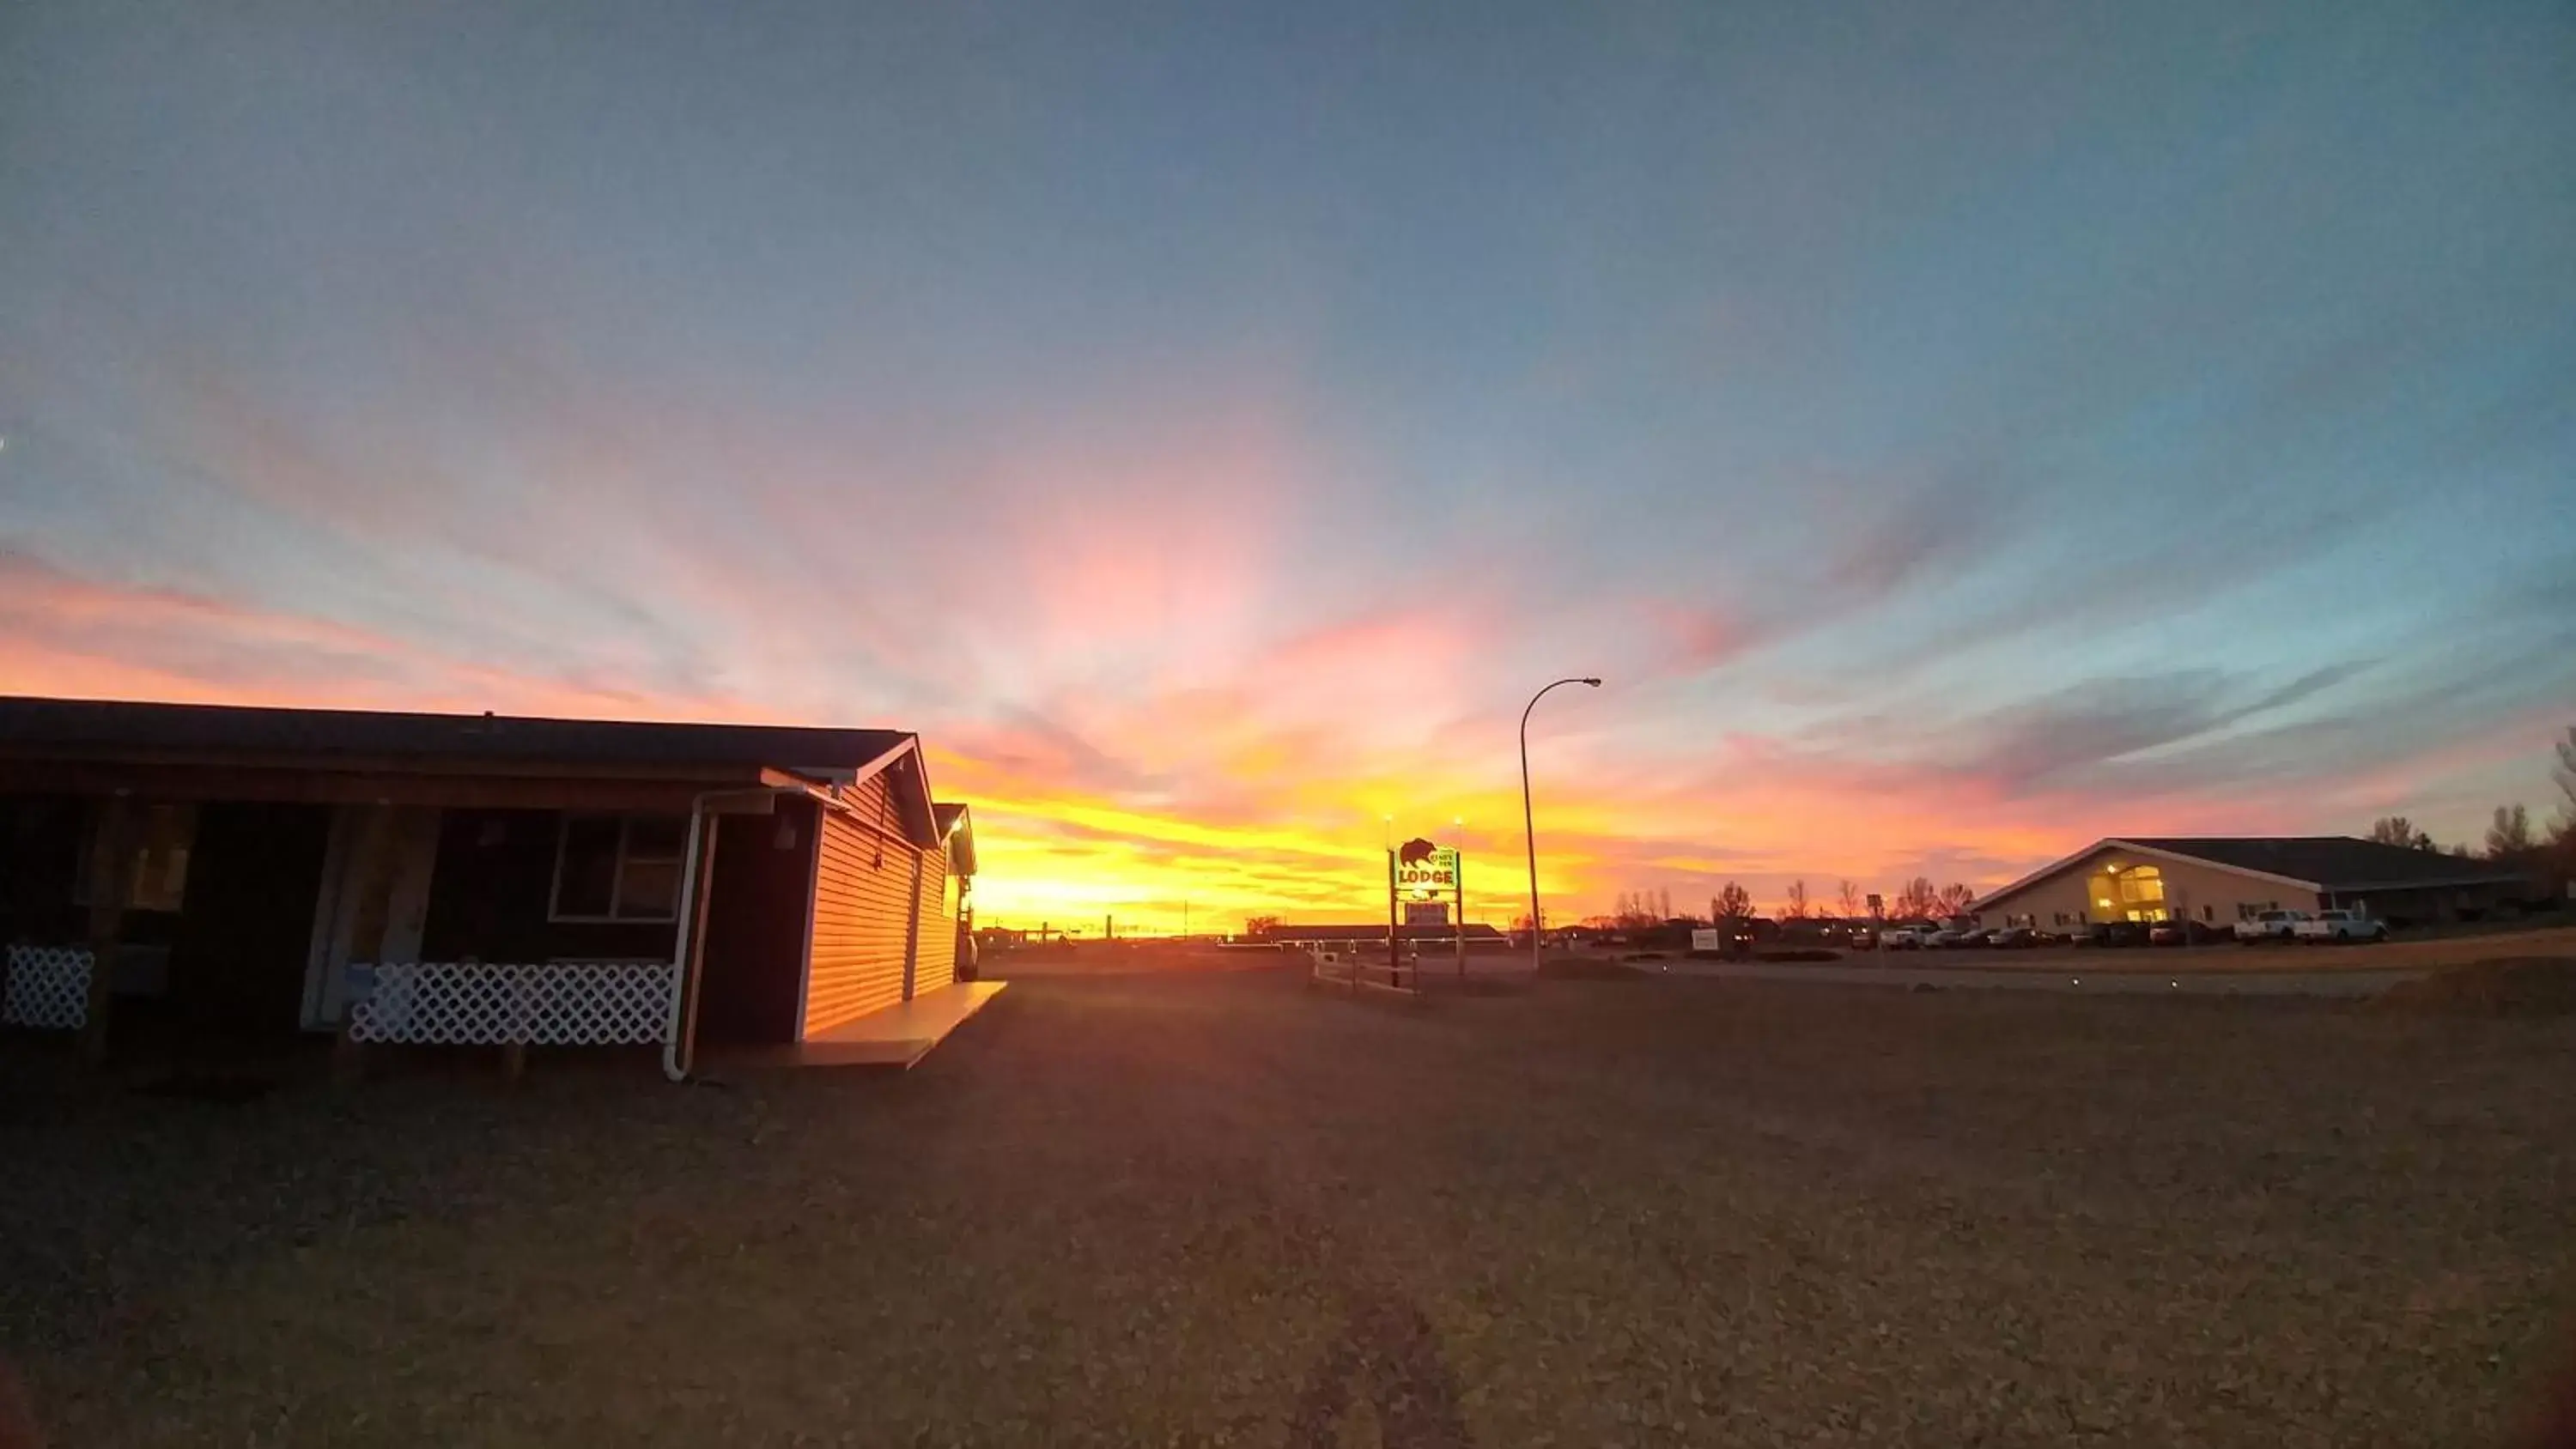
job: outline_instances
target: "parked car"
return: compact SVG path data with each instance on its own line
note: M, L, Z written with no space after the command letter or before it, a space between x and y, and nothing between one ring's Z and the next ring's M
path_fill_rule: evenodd
M1916 927L1904 926L1888 926L1879 928L1876 934L1878 948L1892 951L1925 949L1931 933Z
M2091 945L2102 948L2144 947L2150 944L2150 934L2146 923L2134 921L2098 922L2091 927L2090 935Z
M2031 927L2014 926L1991 932L1988 944L1996 949L2027 949L2043 944L2042 933Z
M2149 926L2148 943L2155 946L2177 946L2187 944L2188 931L2185 923L2176 921L2158 921Z
M2266 910L2234 924L2235 938L2242 944L2284 943L2295 939L2298 924L2310 919L2310 913L2297 910Z
M2386 922L2367 917L2364 912L2349 910L2325 910L2294 924L2294 940L2311 943L2379 942L2388 939L2388 927Z

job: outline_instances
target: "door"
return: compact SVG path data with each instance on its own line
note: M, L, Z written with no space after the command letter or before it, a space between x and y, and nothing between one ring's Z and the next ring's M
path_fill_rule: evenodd
M306 982L304 1023L308 1029L336 1030L345 1006L348 967L352 962L417 961L425 924L440 831L441 811L433 806L342 805L335 810L316 909Z

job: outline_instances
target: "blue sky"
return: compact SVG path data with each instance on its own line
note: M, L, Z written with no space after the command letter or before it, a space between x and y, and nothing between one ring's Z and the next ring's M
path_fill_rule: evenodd
M1619 890L1853 877L1994 880L2103 832L2358 831L2392 810L2464 839L2499 800L2547 801L2549 745L2576 705L2576 11L2484 5L1084 6L20 7L0 28L0 689L893 724L921 729L995 841L992 903L1157 915L1184 898L1329 913L1358 898L1387 813L1518 854L1512 722L1531 687L1561 673L1603 673L1609 689L1545 707L1554 889L1590 907Z

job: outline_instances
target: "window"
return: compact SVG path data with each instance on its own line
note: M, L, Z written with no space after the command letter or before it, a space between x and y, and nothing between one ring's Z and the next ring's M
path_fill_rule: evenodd
M2162 903L2165 899L2164 885L2158 867L2142 866L2119 876L2119 890L2121 901L2128 903ZM2131 919L2140 918L2136 913L2132 913Z
M680 877L686 838L685 819L675 816L568 815L560 833L550 920L562 921L670 922L676 920Z
M192 804L155 804L129 815L124 826L125 870L123 909L173 913L183 910L196 815ZM75 868L73 903L85 906L102 904L94 877L94 847L102 819L94 816Z
M2215 922L2215 906L2210 904L2203 904L2203 922Z

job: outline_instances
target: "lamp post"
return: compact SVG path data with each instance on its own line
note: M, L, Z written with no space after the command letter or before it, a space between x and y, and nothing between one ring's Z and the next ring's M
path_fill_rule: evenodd
M1525 708L1520 724L1520 757L1524 796L1525 840L1527 847L1531 906L1532 962L1534 972L1540 964L1540 938L1542 929L1527 748L1527 726L1530 714L1541 697L1561 685L1578 683L1597 688L1603 683L1598 677L1562 678L1544 687L1533 696Z

